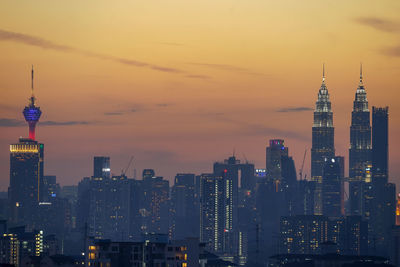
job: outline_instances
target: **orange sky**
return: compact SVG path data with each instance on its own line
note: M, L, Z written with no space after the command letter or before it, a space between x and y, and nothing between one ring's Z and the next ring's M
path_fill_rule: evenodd
M37 102L43 112L37 131L37 139L45 144L45 174L56 174L61 184L75 184L83 177L92 175L92 156L97 155L110 155L113 173L118 174L127 164L131 155L135 156L134 166L140 175L142 168L154 168L157 174L171 179L177 172L210 172L213 161L225 159L235 149L238 158L246 158L260 168L265 167L265 146L269 138L284 138L299 169L305 148L311 148L312 111L321 82L322 62L326 62L327 82L333 106L337 154L348 157L349 129L352 103L358 82L359 63L363 61L364 81L370 105L389 105L390 121L390 180L397 182L400 174L400 126L399 86L400 80L400 2L396 0L368 1L322 1L212 0L192 1L177 0L159 1L152 0L138 1L6 1L1 2L0 15L0 190L6 190L9 182L9 145L28 133L23 121L22 110L30 93L30 65L34 63ZM309 152L305 165L305 172L309 174Z

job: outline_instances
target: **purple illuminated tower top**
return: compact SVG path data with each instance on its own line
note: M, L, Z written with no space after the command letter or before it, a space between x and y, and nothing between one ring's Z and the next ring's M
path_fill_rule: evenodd
M25 119L28 123L29 127L29 138L33 140L35 140L35 128L36 124L39 120L42 112L41 111L39 107L35 106L35 99L33 91L34 87L33 86L33 82L34 74L33 67L32 65L31 78L32 79L31 86L31 96L29 101L29 105L24 108L23 113Z

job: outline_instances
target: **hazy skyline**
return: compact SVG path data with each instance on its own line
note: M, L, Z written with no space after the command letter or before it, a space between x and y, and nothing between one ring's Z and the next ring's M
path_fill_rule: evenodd
M295 0L283 2L254 0L248 1L203 1L195 3L181 0L159 1L148 0L119 3L104 1L66 2L40 1L4 1L0 10L0 47L1 51L0 72L0 130L0 190L6 190L9 182L9 145L28 135L28 128L23 119L22 111L30 95L30 65L35 64L35 96L43 113L37 128L37 140L45 144L45 175L56 175L60 184L76 184L82 177L92 175L93 155L110 155L112 172L117 175L127 166L131 154L135 156L133 166L138 169L138 178L143 168L154 168L157 174L171 180L179 172L211 172L213 161L226 159L235 150L238 158L252 162L259 168L265 168L265 147L270 138L283 138L299 170L305 148L311 149L311 131L314 107L322 77L322 62L326 67L326 82L331 97L334 116L336 154L346 157L346 170L348 165L349 132L352 104L359 79L359 63L363 63L364 81L370 109L374 106L389 106L389 127L390 181L398 183L400 172L400 117L399 95L400 73L400 2L392 0L377 1L311 1L307 6ZM308 150L304 173L310 174L310 154Z

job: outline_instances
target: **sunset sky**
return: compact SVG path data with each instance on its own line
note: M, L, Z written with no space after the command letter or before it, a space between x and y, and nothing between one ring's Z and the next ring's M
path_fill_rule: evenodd
M9 144L17 142L19 137L28 135L28 128L23 118L22 111L30 95L30 67L35 66L35 96L43 113L37 128L36 139L45 144L45 175L55 175L62 185L76 184L83 177L92 175L92 158L96 155L110 155L112 173L119 175L131 156L135 157L133 165L140 177L143 168L154 168L157 174L171 180L179 172L210 173L214 161L223 159L235 152L238 159L251 161L259 168L265 168L265 147L270 138L283 138L299 170L305 149L311 149L312 112L321 82L323 62L326 67L326 81L331 97L334 115L336 154L345 156L348 167L349 128L352 106L359 78L359 64L363 63L364 81L370 106L389 106L390 181L400 183L400 4L398 0L273 1L267 0L211 0L193 1L181 0L105 1L4 1L0 5L0 190L6 191L9 183ZM308 150L304 172L310 174L310 154ZM132 177L133 167L127 174Z

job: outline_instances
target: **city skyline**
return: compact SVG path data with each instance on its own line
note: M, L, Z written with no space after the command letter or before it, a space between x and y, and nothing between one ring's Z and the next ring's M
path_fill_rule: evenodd
M171 36L160 33L161 25L159 20L146 25L143 17L131 18L125 12L111 25L88 36L83 36L95 28L94 22L102 22L105 16L95 12L90 23L85 17L85 9L76 15L74 7L66 8L64 17L55 19L55 25L59 25L70 16L75 16L70 29L63 26L64 36L43 27L27 26L28 18L39 20L35 15L28 16L18 23L10 18L18 9L18 4L8 3L11 11L3 16L6 22L0 28L0 46L3 50L5 59L0 65L0 88L4 97L0 102L2 134L0 141L0 169L3 174L0 178L0 189L6 191L9 180L8 144L16 142L18 136L27 137L27 127L21 112L29 96L30 78L29 73L31 62L35 65L35 86L37 101L43 113L37 128L37 140L46 144L45 174L56 175L61 184L76 184L84 176L91 176L92 156L110 156L112 172L117 175L127 164L131 155L136 156L133 165L139 172L145 168L152 168L171 182L176 173L186 172L205 173L210 171L210 162L229 156L234 149L238 158L246 158L258 168L265 168L265 148L270 139L283 138L295 160L297 171L300 167L305 148L311 149L312 114L321 78L322 61L326 63L326 80L331 98L335 127L336 154L345 157L348 171L349 128L352 104L359 80L359 62L363 61L363 76L370 106L390 106L390 171L389 180L398 183L400 143L395 137L399 132L399 106L397 102L399 78L398 56L395 49L382 51L386 47L393 47L398 41L395 34L400 28L394 12L399 5L388 0L389 5L376 10L372 1L362 5L366 8L365 13L356 12L356 3L349 3L343 14L332 14L337 7L331 7L324 25L311 25L306 16L313 10L291 4L305 12L301 15L294 15L294 10L287 11L294 16L294 21L274 16L267 20L258 12L253 21L244 19L257 8L250 4L217 4L212 19L219 15L227 21L217 23L215 30L208 34L204 32L210 24L201 25L197 17L189 20L194 29L192 34L175 24L180 21L172 20ZM284 41L279 39L287 31L289 26L300 32L286 37L286 47L275 57L272 52ZM166 20L176 13L171 9L179 4L183 4L189 14L198 14L194 9L176 0L165 14L155 12ZM119 46L105 39L101 33L109 33L118 28L116 35ZM222 42L214 38L227 27L238 28L237 35L229 33L222 36ZM256 18L268 25L275 21L285 23L272 29L256 26ZM135 23L144 24L143 29L121 27L124 18L131 26ZM272 30L270 40L256 36L262 30ZM144 4L134 11L150 15L150 6ZM308 150L304 173L310 178L310 154ZM42 9L43 20L51 20L50 10ZM207 13L211 4L207 2L197 8ZM288 7L283 4L270 3L276 11ZM126 33L137 34L141 41L125 37ZM21 12L40 9L29 4ZM92 41L99 35L103 43L99 46ZM204 34L202 41L193 37L195 32ZM121 13L121 7L116 6L109 14ZM84 27L79 31L71 31L81 23ZM100 2L99 10L106 8L106 4ZM340 33L345 24L350 27ZM299 37L294 45L289 43ZM386 54L393 51L391 58Z

